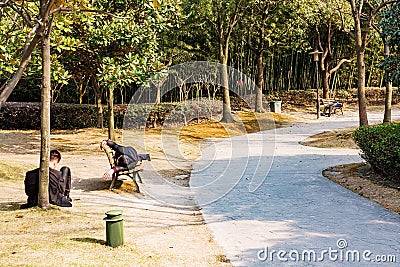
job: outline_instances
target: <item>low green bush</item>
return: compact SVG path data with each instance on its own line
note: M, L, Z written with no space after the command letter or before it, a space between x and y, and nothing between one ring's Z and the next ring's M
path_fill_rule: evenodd
M359 127L354 133L354 139L363 152L363 157L373 168L377 172L383 173L391 178L394 178L400 182L400 124L396 123L387 124Z
M51 129L75 129L92 127L96 127L96 110L95 106L89 105L67 104L51 104ZM19 129L23 130L30 129L36 130L40 129L41 117L41 112L40 103L6 103L2 105L0 112L0 129L8 130Z
M167 117L170 111L174 109L175 104L161 104L156 106L150 105L118 105L114 105L114 123L116 128L121 128L124 126L130 128L138 128L144 124L148 127L154 127L162 124ZM92 128L96 127L97 119L96 107L94 105L78 104L65 104L57 103L51 105L51 129L67 130L71 129ZM41 116L40 103L23 103L7 102L2 105L0 111L0 129L7 130L40 130ZM108 113L107 106L103 108L104 127L108 127ZM142 116L148 114L148 119ZM129 116L124 116L128 113Z

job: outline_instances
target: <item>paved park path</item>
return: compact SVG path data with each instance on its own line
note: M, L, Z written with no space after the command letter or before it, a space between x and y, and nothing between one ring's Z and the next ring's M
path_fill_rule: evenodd
M195 162L191 180L191 186L201 207L204 218L211 230L217 243L224 249L233 266L400 266L400 216L330 181L322 176L322 170L328 167L342 164L362 161L358 150L340 149L323 149L303 146L298 143L309 136L323 131L349 127L358 125L356 112L342 116L326 118L298 124L285 128L276 129L274 136L273 131L232 138L215 144L203 150L203 156ZM370 112L369 117L370 123L376 123L381 120L382 112ZM392 255L396 257L397 263L378 263L380 259L388 261L393 260ZM399 119L400 112L396 110L392 117ZM256 150L264 145L264 151Z

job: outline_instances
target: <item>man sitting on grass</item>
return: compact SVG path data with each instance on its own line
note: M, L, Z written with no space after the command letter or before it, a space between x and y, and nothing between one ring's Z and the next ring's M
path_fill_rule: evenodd
M60 172L56 169L61 159L61 155L59 151L55 150L50 150L49 173L49 203L63 207L72 207L71 201L72 201L69 195L71 188L71 173L70 168L65 166L60 169ZM25 192L28 196L27 203L20 206L22 209L37 206L38 202L39 180L39 168L26 172L25 182L24 180L25 188Z

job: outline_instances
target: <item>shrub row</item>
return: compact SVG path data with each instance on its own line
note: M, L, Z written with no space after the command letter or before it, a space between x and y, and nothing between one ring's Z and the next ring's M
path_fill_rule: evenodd
M166 127L180 125L185 125L189 122L197 118L207 118L209 119L214 118L222 113L222 105L220 101L204 100L198 101L195 100L191 101L186 101L180 104L161 104L156 106L148 105L130 105L126 112L124 124L124 128L141 128L146 122L146 127L155 127L163 124Z
M203 100L199 101L195 100L182 103L163 103L155 106L147 104L127 105L114 105L114 124L116 128L140 128L144 126L151 128L161 125L165 123L169 125L183 125L198 117L203 118L214 118L222 113L222 106L221 101ZM68 104L51 104L51 129L75 129L96 127L97 121L96 107L92 105ZM21 129L22 130L40 130L40 103L12 103L8 102L3 104L0 110L0 129L7 130ZM108 113L107 106L103 108L104 127L108 127Z
M96 116L96 110L94 106L86 105L60 104L53 104L51 107L51 127L57 129L75 129L95 126L97 121ZM39 103L4 103L0 110L0 129L33 129L35 130L40 129L40 117L41 109Z
M386 124L362 127L361 127L354 132L354 139L361 149L363 153L363 157L372 167L377 172L382 173L392 178L394 178L400 181L400 124L396 123Z
M175 104L145 105L115 105L114 110L114 119L116 128L122 128L123 126L131 128L152 127L156 127L166 122L169 124L179 124L186 123L194 118L201 117L211 118L215 114L221 112L222 107L220 103L216 101L189 101L179 105ZM66 104L52 104L51 109L51 129L75 129L96 127L97 121L96 107L92 105ZM7 130L21 129L22 130L40 130L40 112L40 103L5 103L0 110L0 129ZM108 127L108 111L105 106L103 110L104 123L104 127Z
M367 104L372 105L380 105L384 104L385 98L385 96L386 88L368 87L367 86L365 94L366 93ZM334 92L336 98L341 100L346 103L351 104L349 103L356 104L358 100L358 92L356 88L351 89L343 90L338 90ZM393 90L392 100L393 104L395 104L399 103L400 99L399 91L398 90L396 86Z
M265 96L267 101L282 100L284 104L289 104L301 106L314 106L316 102L316 89L309 89L307 90L291 90L279 92L274 92ZM349 104L356 104L358 100L358 92L356 87L351 89L341 90L335 90L331 92L331 98L333 98L343 102L348 105ZM381 88L368 87L366 90L366 96L368 105L380 105L384 104L385 98L385 88ZM394 105L400 102L400 93L397 88L393 88L393 94L392 101ZM319 89L320 97L322 97L322 88Z

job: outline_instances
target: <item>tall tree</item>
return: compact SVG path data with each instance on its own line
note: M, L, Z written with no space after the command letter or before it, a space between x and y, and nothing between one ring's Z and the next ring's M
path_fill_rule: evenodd
M387 123L391 122L392 98L392 84L394 79L398 79L400 76L400 7L400 2L396 2L391 5L380 13L381 19L379 23L381 30L381 35L384 47L384 55L385 57L383 62L381 65L385 71L385 80L386 85L385 102L385 107L383 123ZM393 53L390 53L392 49Z
M342 42L339 43L339 38L343 38L343 25L348 25L351 23L350 18L347 18L341 22L340 17L340 13L337 12L331 1L322 0L315 3L316 15L312 17L311 21L315 28L317 44L318 50L322 52L319 64L322 80L323 94L323 98L330 98L330 93L329 82L330 78L343 64L352 62L355 58L349 59L351 56L339 55L336 48L341 46L343 51L348 49L343 49L346 44Z
M316 29L318 42L319 51L322 51L321 59L320 59L319 63L322 79L323 94L323 98L330 98L330 93L329 80L332 74L336 72L344 63L349 63L353 61L353 59L341 58L335 66L331 69L331 65L334 61L334 56L332 46L332 39L334 34L336 30L333 26L330 20L326 25L325 41L323 43L320 31L317 25Z
M122 95L125 90L140 84L154 73L165 68L163 51L159 48L160 36L168 29L175 25L175 18L180 16L180 8L178 0L154 1L150 4L146 1L96 1L94 7L103 12L99 14L86 13L80 15L80 19L75 19L71 26L72 30L67 37L79 39L79 45L75 51L65 52L64 63L72 74L80 79L82 84L91 84L95 92L98 111L98 126L102 127L102 107L101 103L103 92L107 92L109 138L114 140L114 120L113 116L114 96L114 90L119 89ZM118 16L112 16L108 14L118 14Z
M41 151L40 156L39 187L38 206L44 209L49 209L49 204L48 188L49 180L49 165L50 143L50 114L51 92L51 50L50 46L51 44L50 39L51 29L54 18L53 16L47 20L43 20L44 31L42 35L42 72L41 113ZM41 17L46 17L52 6L52 3L46 3L45 1L41 1L40 6L40 11Z
M33 2L7 1L0 3L1 11L10 14L13 10L15 16L19 18L19 22L31 29L26 37L21 61L17 70L11 79L6 82L0 96L0 103L5 102L20 79L27 66L27 65L36 46L41 40L42 44L42 90L41 123L41 146L40 161L38 206L44 209L49 208L48 186L49 174L50 128L50 103L51 99L50 88L51 90L50 79L51 75L50 70L50 37L51 29L55 14L60 10L56 9L61 7L64 3L55 2L55 0L42 0Z
M213 30L216 43L218 46L218 54L219 62L221 65L221 85L223 92L223 116L221 120L223 122L234 122L231 112L230 97L229 92L228 63L231 40L232 36L237 25L243 15L243 12L246 7L245 1L241 0L219 0L215 1L207 0L203 1L191 1L193 10L198 17L198 21L204 21L208 23Z
M366 76L365 57L365 53L370 40L370 33L379 11L381 10L389 4L397 1L395 0L383 0L371 2L364 0L346 0L350 6L351 14L353 21L353 28L352 30L345 28L349 35L354 39L356 48L357 58L357 80L359 117L359 122L360 126L368 125L367 108L367 104L365 92Z
M272 50L278 50L281 48L288 48L301 50L305 43L305 34L306 24L304 18L305 14L311 14L310 9L304 7L307 1L300 0L290 1L282 0L278 1L274 0L254 0L248 2L249 10L243 20L243 26L247 32L247 43L251 51L255 54L257 74L256 75L256 91L255 112L263 112L262 101L262 94L264 82L264 56L266 52L272 53Z
M247 37L247 43L251 50L255 53L256 59L257 76L256 77L256 93L255 108L255 112L264 112L262 101L262 94L264 79L264 70L263 55L265 51L266 47L266 42L267 38L270 39L269 35L273 32L266 33L267 21L270 17L270 11L273 6L276 2L268 0L266 1L254 1L253 5L252 5L249 18L250 22L250 26L248 30ZM254 47L252 39L254 29L252 29L257 26L257 39L258 44Z
M243 2L242 0L236 0L234 1L213 1L216 12L214 19L209 20L212 24L216 31L218 36L219 50L219 57L222 70L221 71L221 80L223 92L223 116L220 122L233 122L234 120L231 113L230 94L229 86L228 69L228 65L230 40L234 29L239 21L241 14L238 12L241 10Z

